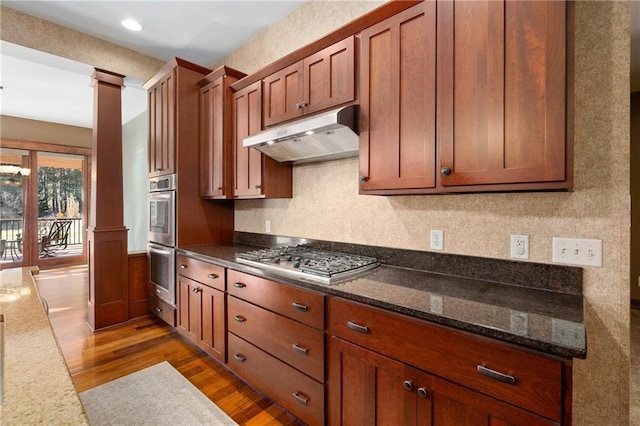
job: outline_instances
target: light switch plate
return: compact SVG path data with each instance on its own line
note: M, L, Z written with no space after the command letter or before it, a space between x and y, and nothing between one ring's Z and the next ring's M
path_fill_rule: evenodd
M602 267L602 240L590 239L581 239L559 238L553 237L553 255L552 259L553 263L583 266Z

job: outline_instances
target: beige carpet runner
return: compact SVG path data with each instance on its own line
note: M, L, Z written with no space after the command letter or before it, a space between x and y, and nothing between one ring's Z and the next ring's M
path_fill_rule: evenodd
M81 393L80 397L84 405L91 424L95 426L114 425L238 425L166 361L128 375Z

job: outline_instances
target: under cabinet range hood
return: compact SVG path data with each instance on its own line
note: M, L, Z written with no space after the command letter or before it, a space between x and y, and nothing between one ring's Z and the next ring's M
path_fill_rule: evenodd
M260 133L248 137L243 140L243 147L253 147L270 157L279 162L296 164L323 161L358 156L359 142L357 122L358 114L358 105L350 105L281 125L272 127Z

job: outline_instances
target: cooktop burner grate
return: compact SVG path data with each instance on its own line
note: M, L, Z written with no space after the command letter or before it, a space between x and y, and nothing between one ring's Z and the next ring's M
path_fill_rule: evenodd
M331 283L338 279L347 278L378 266L379 264L376 258L349 254L345 253L316 250L306 246L288 246L275 248L260 249L240 254L236 260L241 263L247 264L263 268L278 273L300 277L305 277Z

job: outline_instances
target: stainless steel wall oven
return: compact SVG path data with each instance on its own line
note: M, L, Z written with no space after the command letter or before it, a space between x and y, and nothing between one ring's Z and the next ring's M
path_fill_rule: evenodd
M149 180L148 207L148 253L149 281L155 289L155 293L158 298L174 306L176 302L175 277L176 211L176 196L175 192L177 179L176 174L151 178Z

